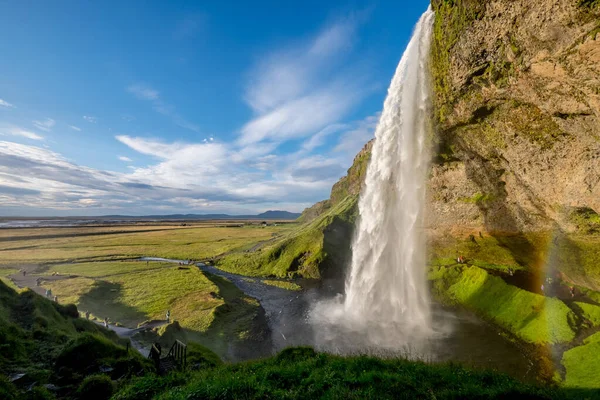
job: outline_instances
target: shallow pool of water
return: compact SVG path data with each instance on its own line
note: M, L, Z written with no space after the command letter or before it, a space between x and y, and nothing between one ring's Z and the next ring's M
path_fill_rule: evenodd
M406 356L427 361L445 362L454 361L477 368L494 369L524 380L535 381L539 373L539 367L536 363L530 347L508 339L506 335L494 326L480 319L470 312L459 309L450 309L436 303L432 304L434 327L442 327L446 333L428 341L426 348L414 349L402 348L395 351L357 348L353 343L353 338L345 332L329 342L323 339L323 333L309 322L308 314L316 301L337 295L318 281L297 281L304 289L300 291L291 291L263 283L261 278L246 277L223 271L215 267L200 263L196 265L203 271L226 278L248 295L257 299L265 311L267 324L271 334L271 344L253 352L232 349L231 356L240 359L257 358L270 355L286 347L303 345L312 346L324 351L345 354L358 354L373 353L383 357ZM171 260L156 258L144 258L145 261L181 262L183 260Z

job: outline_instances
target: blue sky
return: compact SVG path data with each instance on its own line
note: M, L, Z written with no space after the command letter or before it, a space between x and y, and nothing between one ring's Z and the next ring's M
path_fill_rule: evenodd
M118 2L62 1L54 2L21 0L0 2L0 55L0 215L11 216L202 213L253 213L273 209L298 211L329 196L330 188L345 172L357 152L372 136L390 81L415 24L428 5L428 1L358 1L248 2L134 1Z

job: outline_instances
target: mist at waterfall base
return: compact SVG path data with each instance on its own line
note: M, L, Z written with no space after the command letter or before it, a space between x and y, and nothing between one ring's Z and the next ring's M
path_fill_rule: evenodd
M426 276L425 244L422 230L426 180L429 157L426 140L429 124L429 78L427 62L429 53L434 14L429 8L420 19L392 80L376 132L364 186L359 201L359 218L352 246L352 261L345 287L345 295L339 295L335 298L318 302L311 311L309 318L315 329L315 345L322 350L344 353L403 353L428 354L428 342L436 336L448 334L447 330L432 326L432 313Z

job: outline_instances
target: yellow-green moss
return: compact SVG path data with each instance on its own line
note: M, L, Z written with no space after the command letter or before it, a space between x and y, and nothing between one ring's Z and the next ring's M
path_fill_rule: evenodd
M439 297L448 301L458 303L476 312L485 318L496 323L527 342L539 344L568 342L575 337L575 333L569 324L575 317L572 311L561 301L555 298L550 298L529 292L507 284L500 278L489 275L484 269L473 267L434 267L429 277L433 281L435 294Z

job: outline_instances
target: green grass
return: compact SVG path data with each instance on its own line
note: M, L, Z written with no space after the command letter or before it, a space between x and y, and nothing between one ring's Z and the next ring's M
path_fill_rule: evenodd
M490 275L483 269L474 266L469 268L457 267L433 267L429 277L434 282L434 293L439 297L448 301L460 304L476 312L483 317L496 323L521 339L531 343L540 344L569 342L575 337L575 333L571 327L569 322L574 320L574 314L563 302L555 298L550 298L529 292L507 284L500 278Z
M29 290L24 290L18 293L0 282L0 375L7 375L13 373L26 373L30 382L36 381L40 384L51 383L62 387L67 392L74 391L86 373L99 372L100 366L113 368L115 380L118 376L125 377L134 370L142 373L147 363L137 352L128 354L123 346L123 340L117 338L114 332L108 331L92 322L77 318L77 310L72 306L63 306L50 301ZM75 360L73 355L84 356L85 360Z
M12 268L0 268L0 277L4 277L15 274L18 272L18 269Z
M241 363L203 370L192 374L176 375L150 380L146 378L137 379L117 393L113 399L130 400L153 397L160 400L199 399L417 399L459 399L467 398L490 399L494 398L519 399L550 399L583 398L584 392L571 394L555 388L542 388L524 384L504 375L489 371L475 371L451 364L428 364L397 359L393 360L384 360L371 357L343 357L316 353L310 348L289 348L273 357L260 361Z
M144 232L126 232L114 233L114 228L65 231L57 229L35 230L36 235L30 236L25 235L27 230L12 230L12 240L0 243L3 256L0 265L65 261L128 258L147 256L181 259L209 259L236 249L242 249L290 230L293 224L287 224L280 226L261 227L255 226L233 227L154 227L157 231L148 230ZM67 237L52 237L56 235L64 235L65 233L74 235Z
M292 291L298 291L303 290L301 286L293 282L286 281L270 280L263 280L262 283L273 286Z
M591 337L587 339L584 345L573 348L567 351L563 354L562 363L566 371L566 376L562 386L566 387L596 389L600 389L600 380L597 373L600 371L600 357L597 355L600 354L600 332Z
M219 294L219 288L202 272L196 268L181 270L171 264L153 263L156 269L136 270L126 273L119 273L118 266L123 265L126 271L130 271L130 264L144 268L146 263L101 263L92 263L93 270L86 264L73 265L69 273L89 274L92 276L103 275L103 279L78 278L45 283L44 287L49 287L61 302L71 302L78 305L82 311L88 311L100 318L109 317L111 321L120 323L126 326L135 327L143 321L155 319L165 319L166 310L170 310L172 318L188 329L202 332L207 330L215 318L214 310L224 304L224 300L210 293ZM55 270L66 271L65 266L57 266Z
M582 311L582 315L585 319L589 320L592 324L592 326L596 327L600 326L600 307L595 305L584 303L578 302L574 302Z
M218 261L218 268L231 272L251 276L264 276L287 277L298 275L310 278L320 278L323 268L326 268L328 263L333 263L332 259L348 254L349 249L339 248L327 241L327 236L329 229L336 224L346 229L353 225L356 215L356 207L357 197L349 196L315 219L298 227L271 244L255 252L241 252L233 253Z
M49 267L46 274L50 275L55 272L61 275L74 275L84 277L96 278L101 277L108 277L114 275L121 275L141 271L150 270L168 267L173 267L174 263L164 263L154 262L148 263L140 261L114 261L112 262L97 262L77 263L53 265Z

